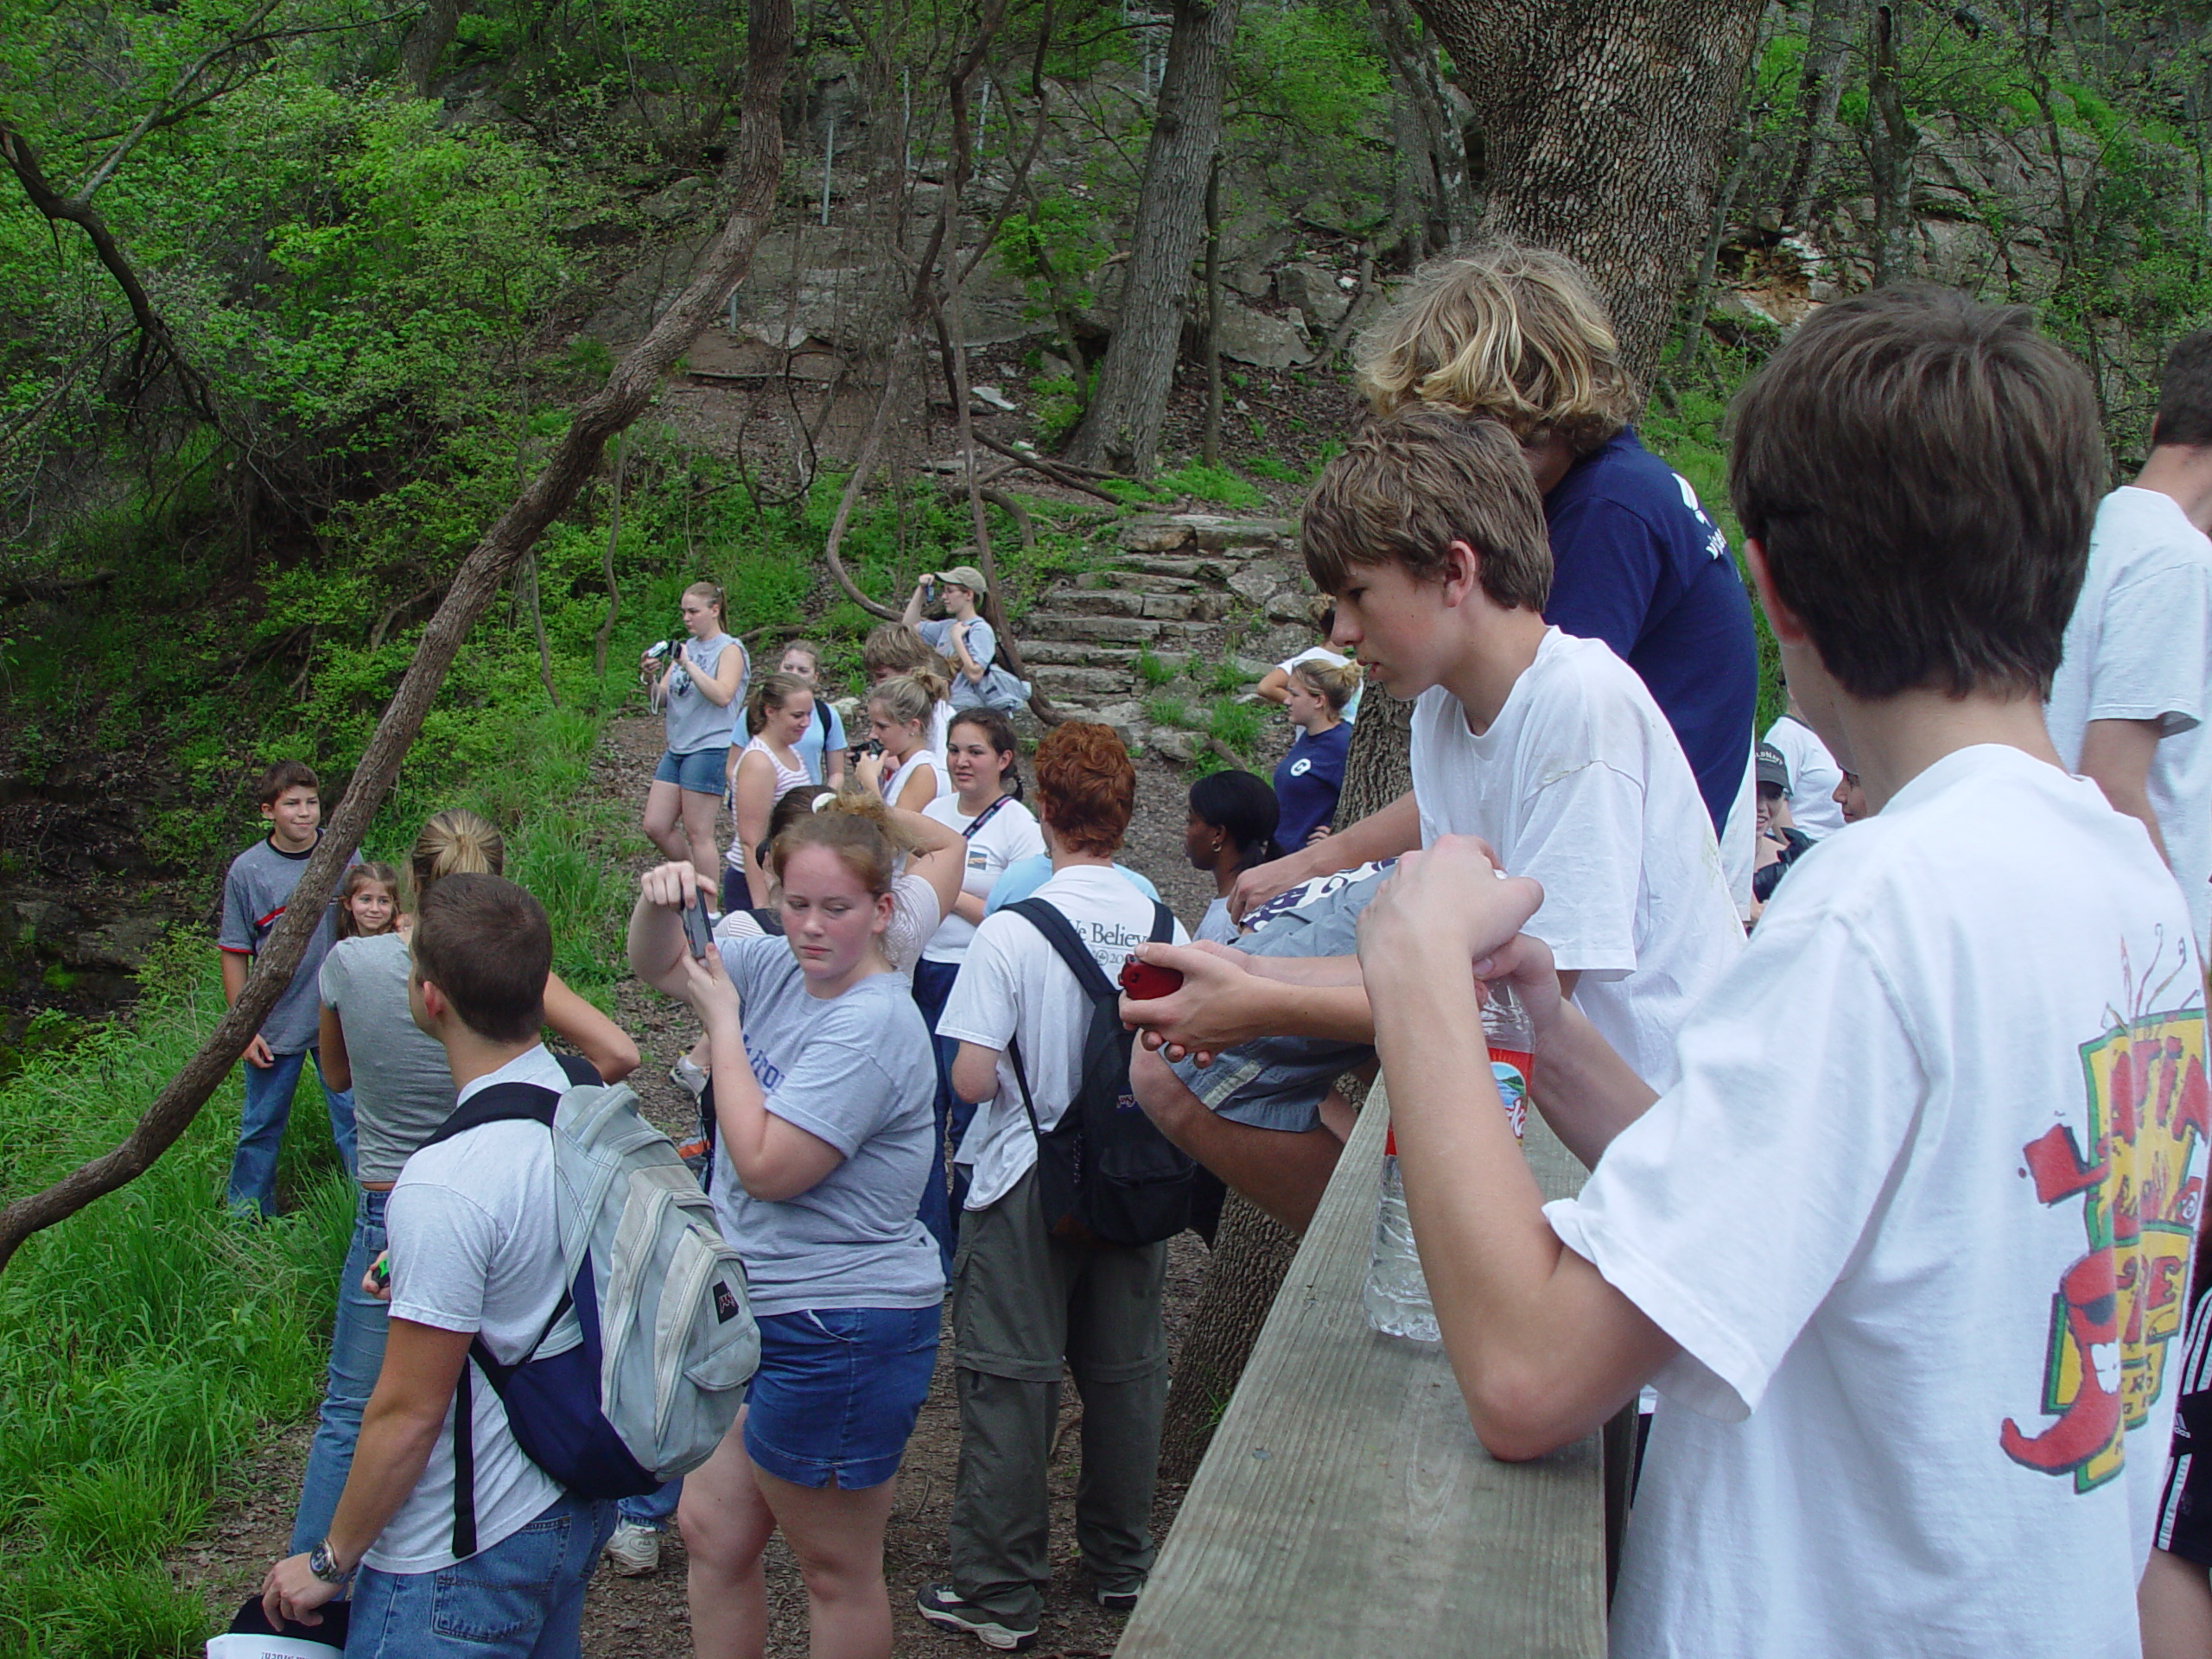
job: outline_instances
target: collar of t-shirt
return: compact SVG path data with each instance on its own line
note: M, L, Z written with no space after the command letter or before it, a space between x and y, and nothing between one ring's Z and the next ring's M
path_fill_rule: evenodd
M315 839L307 848L296 852L291 851L278 845L272 832L265 840L269 850L278 856L290 861L302 862L310 858L319 845L322 830L318 826Z
M499 1084L522 1083L550 1089L557 1093L565 1093L570 1084L557 1061L543 1044L539 1042L493 1071L477 1077L461 1088L454 1101L457 1108L484 1090Z

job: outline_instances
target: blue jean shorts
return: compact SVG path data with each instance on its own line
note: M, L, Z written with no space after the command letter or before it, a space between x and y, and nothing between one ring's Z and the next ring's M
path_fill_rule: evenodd
M761 1359L748 1388L743 1444L755 1464L779 1478L805 1487L860 1490L880 1484L895 1475L935 1369L942 1306L922 1308L807 1310L758 1318Z
M726 791L727 747L718 747L680 754L665 749L654 772L654 781L676 785L685 791L721 796Z
M1310 1131L1320 1123L1319 1107L1341 1074L1364 1065L1375 1057L1372 1046L1299 1036L1268 1036L1222 1052L1205 1068L1188 1059L1169 1063L1176 1076L1204 1105L1224 1119L1258 1128L1290 1132ZM1325 957L1356 955L1357 918L1381 884L1370 878L1344 886L1298 909L1286 912L1236 943L1236 948L1255 957Z

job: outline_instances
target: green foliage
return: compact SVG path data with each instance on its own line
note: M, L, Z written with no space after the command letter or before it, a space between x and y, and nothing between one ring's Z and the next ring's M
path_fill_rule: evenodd
M1155 476L1156 493L1162 499L1185 497L1237 510L1253 510L1267 505L1263 493L1225 467L1209 467L1193 459L1179 468L1160 470Z
M1235 752L1249 758L1256 747L1262 728L1262 714L1255 705L1224 700L1214 702L1208 720L1208 734Z
M1193 723L1188 705L1183 698L1166 696L1154 696L1147 699L1145 705L1147 718L1153 724L1181 729L1190 728Z
M1178 671L1175 667L1163 661L1147 647L1140 649L1136 663L1136 671L1139 677L1146 686L1155 689L1166 685L1175 678Z

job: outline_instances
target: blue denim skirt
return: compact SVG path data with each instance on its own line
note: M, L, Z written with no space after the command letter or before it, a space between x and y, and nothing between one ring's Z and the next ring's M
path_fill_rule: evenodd
M882 1484L896 1473L934 1370L942 1306L923 1308L808 1310L758 1318L761 1361L748 1389L743 1444L754 1462L771 1475L801 1486L858 1491Z
M683 791L719 796L726 793L727 746L720 746L681 754L665 749L655 769L654 781L677 785Z

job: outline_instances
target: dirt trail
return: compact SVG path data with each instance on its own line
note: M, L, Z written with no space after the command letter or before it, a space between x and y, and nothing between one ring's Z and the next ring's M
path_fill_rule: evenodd
M973 1638L939 1632L922 1623L912 1606L916 1586L947 1575L946 1531L959 1444L948 1343L902 1465L897 1503L886 1541L886 1572L895 1624L893 1652L902 1659L986 1652ZM169 1559L179 1584L198 1588L225 1616L257 1586L268 1564L285 1549L311 1426L288 1430L234 1477L235 1498L217 1507L200 1533ZM582 1645L588 1659L669 1659L690 1653L682 1543L671 1529L656 1575L627 1580L602 1569L588 1590ZM1112 1651L1122 1622L1092 1605L1073 1542L1072 1519L1079 1405L1071 1384L1064 1389L1061 1429L1052 1472L1053 1573L1037 1659L1103 1659ZM1138 810L1122 858L1150 876L1185 925L1196 922L1212 893L1181 856L1186 786L1181 769L1152 760L1140 762ZM633 1081L648 1115L666 1128L679 1127L690 1102L667 1078L668 1067L697 1035L687 1010L626 978L616 991L617 1018L639 1044L645 1058ZM638 718L612 721L591 769L594 795L639 809L662 745L659 721ZM772 1620L766 1652L776 1659L804 1659L806 1597L793 1560L778 1539L766 1558ZM1205 1268L1205 1247L1187 1232L1171 1246L1166 1308L1171 1355L1177 1351ZM647 868L651 849L633 833L606 855L634 871ZM1155 1536L1164 1537L1182 1491L1163 1485L1155 1502Z

